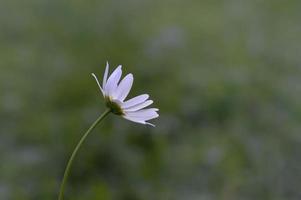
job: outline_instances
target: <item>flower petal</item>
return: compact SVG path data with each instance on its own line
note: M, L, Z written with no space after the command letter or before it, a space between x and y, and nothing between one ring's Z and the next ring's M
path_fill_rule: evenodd
M119 65L110 76L108 79L104 88L105 93L110 96L115 91L117 87L117 85L121 77L122 73L121 67L123 66Z
M124 118L130 121L136 122L137 123L150 125L154 127L155 127L155 125L148 122L146 122L137 118L127 116L123 116Z
M129 112L136 111L137 111L146 107L152 104L153 102L152 100L148 100L144 102L131 107L125 109L125 111Z
M103 79L103 88L104 90L107 80L107 79L109 68L109 64L107 61L105 71Z
M137 96L131 99L126 101L122 104L122 108L125 109L139 104L144 102L145 101L149 98L149 95L147 94L143 94L138 96Z
M133 81L133 75L131 74L127 74L129 75L125 76L118 86L116 90L116 91L113 96L120 101L123 102L123 101L129 93L132 87Z
M145 109L133 112L125 112L125 114L126 116L135 118L139 119L143 121L145 121L156 118L160 115L156 112L159 110L155 108L151 108L149 109Z
M102 87L101 87L97 77L93 72L92 75L96 81L98 86L99 86L99 88L101 91L103 95L105 95Z

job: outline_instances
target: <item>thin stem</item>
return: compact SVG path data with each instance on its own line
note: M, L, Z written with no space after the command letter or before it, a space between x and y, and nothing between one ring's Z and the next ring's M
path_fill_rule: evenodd
M99 122L103 120L111 111L112 110L108 109L91 125L91 126L82 137L76 146L72 153L71 157L70 157L65 170L64 173L64 175L61 184L58 200L63 200L64 191L65 187L65 185L67 181L73 161L78 151L85 140L86 138L89 134L96 126Z

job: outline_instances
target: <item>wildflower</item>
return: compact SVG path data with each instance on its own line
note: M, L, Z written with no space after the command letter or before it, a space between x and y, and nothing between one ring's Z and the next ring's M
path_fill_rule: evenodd
M153 103L153 101L149 99L149 94L143 94L135 97L131 99L125 101L125 99L128 95L132 87L133 81L133 76L131 73L126 75L120 82L122 74L122 66L120 65L115 69L108 78L109 69L109 65L107 62L106 67L104 74L102 87L100 84L95 74L93 72L92 75L96 81L102 93L105 100L106 106L110 109L113 114L119 115L128 120L138 123L154 126L154 125L146 121L159 117L157 111L160 111L156 108L145 108Z

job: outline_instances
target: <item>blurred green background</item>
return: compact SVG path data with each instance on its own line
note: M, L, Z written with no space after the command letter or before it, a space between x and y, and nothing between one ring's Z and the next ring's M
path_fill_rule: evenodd
M101 78L107 60L111 65L111 69L121 63L125 73L133 73L135 78L130 97L147 92L155 102L154 106L160 108L160 118L152 121L157 127L153 128L129 122L119 117L111 115L91 134L76 158L66 192L66 199L79 200L84 199L111 200L206 200L223 199L264 200L301 199L301 11L301 1L297 0L201 0L168 0L164 1L128 0L75 1L59 0L0 0L0 200L45 200L56 199L60 181L68 158L79 139L89 126L105 109L104 102L95 82L90 73L95 72Z

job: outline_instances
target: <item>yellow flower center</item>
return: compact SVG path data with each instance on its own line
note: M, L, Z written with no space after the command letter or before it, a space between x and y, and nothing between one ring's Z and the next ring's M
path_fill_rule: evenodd
M111 112L117 115L124 115L123 109L121 107L118 103L113 101L109 96L106 96L105 99L106 106L110 109L111 109Z

